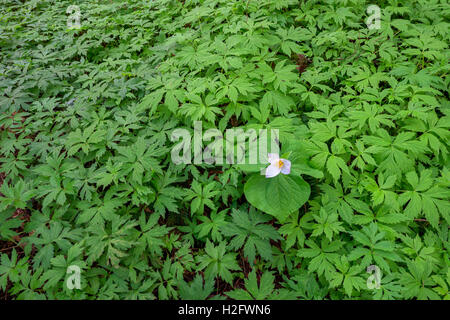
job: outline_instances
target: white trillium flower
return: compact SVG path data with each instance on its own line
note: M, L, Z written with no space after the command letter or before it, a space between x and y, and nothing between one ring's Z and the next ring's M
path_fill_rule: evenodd
M278 154L270 153L268 155L268 160L270 164L266 169L266 170L265 174L266 178L271 178L277 176L280 172L286 175L290 173L291 166L291 162L288 160L284 159L280 159Z

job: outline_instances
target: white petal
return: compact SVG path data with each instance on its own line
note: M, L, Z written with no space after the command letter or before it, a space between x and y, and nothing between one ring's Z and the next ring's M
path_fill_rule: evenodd
M266 178L271 178L276 176L281 172L281 168L279 168L275 165L270 164L266 169L266 173L265 174Z
M290 161L285 159L280 159L283 161L283 165L281 169L281 173L285 174L289 174L290 172L291 167L291 163Z
M275 153L269 153L268 156L268 162L272 164L274 162L278 161L279 159L279 155Z

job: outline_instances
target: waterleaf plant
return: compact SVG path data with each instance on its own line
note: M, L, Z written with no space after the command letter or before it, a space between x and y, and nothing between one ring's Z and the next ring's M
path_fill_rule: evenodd
M102 299L354 299L450 299L450 133L449 72L450 50L449 0L263 0L107 0L0 0L0 299ZM234 152L236 162L204 162L220 149L224 159ZM176 163L171 155L177 144L186 155L193 160ZM256 161L244 149L254 149L267 139ZM226 132L245 132L245 148L241 148L240 134L228 139ZM181 130L188 134L176 142L171 138ZM278 158L267 159L268 153L278 153ZM272 148L272 141L279 141L279 148Z

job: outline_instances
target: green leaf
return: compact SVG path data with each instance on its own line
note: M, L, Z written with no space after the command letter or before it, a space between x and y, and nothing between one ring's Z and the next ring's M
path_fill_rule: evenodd
M301 177L297 176L280 174L272 178L267 178L263 175L257 174L253 174L245 185L244 188L245 195L250 204L259 209L274 216L281 222L286 221L290 214L297 210L308 200L310 193L310 186Z

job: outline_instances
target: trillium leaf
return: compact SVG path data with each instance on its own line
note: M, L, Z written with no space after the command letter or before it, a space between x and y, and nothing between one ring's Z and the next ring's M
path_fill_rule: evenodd
M310 193L310 185L298 176L280 174L273 178L266 178L265 176L258 174L253 174L245 185L244 192L247 199L253 206L260 210L276 217L281 222L285 221L291 213L297 210L308 200Z
M240 164L236 165L236 168L245 172L261 172L262 169L266 168L268 164L267 163L264 163L260 164Z

